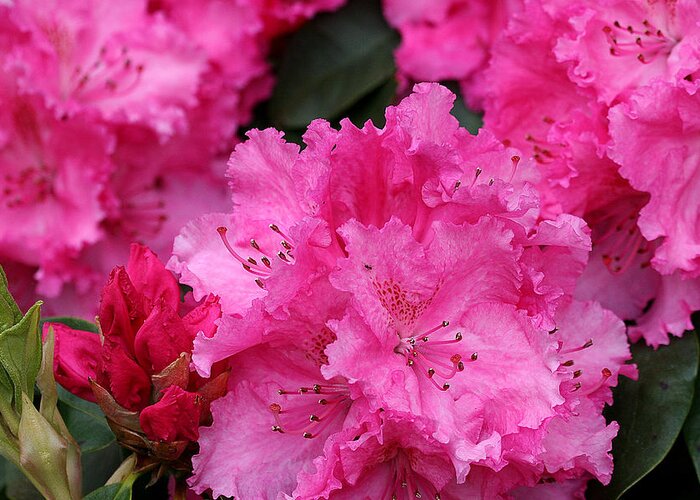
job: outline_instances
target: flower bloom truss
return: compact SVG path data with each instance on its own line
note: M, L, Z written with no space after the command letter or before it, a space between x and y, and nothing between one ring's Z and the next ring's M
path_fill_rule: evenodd
M337 131L322 119L312 122L304 136L305 149L286 142L278 130L252 130L231 156L228 168L234 211L205 215L189 223L177 238L168 267L193 289L195 299L218 295L224 313L213 336L205 330L194 338L193 363L200 377L215 376L223 361L231 367L227 395L212 403L213 426L199 428L199 450L190 484L195 491L241 498L366 498L377 499L503 497L540 498L544 495L581 496L589 479L609 482L612 471L611 442L619 427L601 416L620 375L635 377L623 322L595 302L574 300L573 294L591 248L590 231L582 219L564 213L545 221L535 185L540 181L535 164L485 130L473 137L449 114L455 96L438 84L419 84L401 104L386 110L386 126L380 130L370 122L360 129L345 120Z
M628 322L631 340L643 339L652 346L669 343L669 334L680 335L691 326L689 313L700 308L700 223L698 114L700 101L697 91L700 74L700 6L692 0L646 2L639 0L574 1L570 2L536 0L511 18L507 28L493 45L490 65L482 80L486 126L501 140L521 149L524 155L537 161L543 179L538 185L543 197L543 212L549 217L568 212L583 217L592 229L593 254L575 295L582 300L594 298Z
M91 293L114 265L127 259L130 241L146 242L158 252L169 253L174 236L191 216L226 207L226 189L215 180L223 173L225 155L235 143L237 128L251 119L253 105L269 95L273 84L266 58L272 38L295 28L318 11L337 8L343 0L236 0L226 1L112 0L14 0L0 4L0 258L21 298L32 303L36 294L50 298L49 313L94 315L95 301Z

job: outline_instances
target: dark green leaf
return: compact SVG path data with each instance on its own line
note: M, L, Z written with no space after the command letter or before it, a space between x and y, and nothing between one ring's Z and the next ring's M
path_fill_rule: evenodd
M637 483L624 493L622 500L644 500L662 498L677 500L697 500L700 496L700 484L696 476L694 468L683 439L679 436L669 453L659 465Z
M98 488L83 498L86 500L130 500L132 491L130 483L129 485L118 483Z
M123 459L122 448L115 442L105 447L82 455L82 472L83 470L82 485L84 494L91 492L105 484L119 466Z
M17 323L22 317L22 315L20 310L10 293L8 287L8 281L3 269L0 265L0 331L1 331Z
M611 483L606 488L596 483L590 485L586 498L595 499L616 499L658 465L668 453L680 432L691 405L698 366L698 343L695 333L686 333L682 339L673 339L669 346L660 347L657 351L642 345L632 346L633 358L640 370L639 382L621 378L620 385L614 390L614 404L606 412L607 419L619 421L620 426L618 436L613 442L613 453L615 468Z
M278 80L270 104L270 113L274 123L279 128L302 128L315 118L333 119L339 117L362 98L385 83L395 72L393 52L398 43L398 35L385 23L379 0L354 0L336 12L318 16L289 38L277 72Z
M0 499L19 500L42 500L43 497L21 471L12 463L0 457L0 475L1 473L0 483L4 489L4 494L0 494Z
M39 330L40 302L32 306L19 322L13 326L0 332L0 362L8 375L14 387L14 404L18 411L21 407L21 393L27 394L29 400L33 399L35 381L40 368L41 360L41 339Z
M483 119L482 114L471 110L467 107L460 90L459 85L455 82L446 82L445 84L452 92L456 94L456 99L451 114L459 121L460 125L468 130L472 134L477 134L479 129L483 126Z
M101 487L84 497L84 500L130 500L132 497L132 493L135 481L139 478L140 473L132 472L126 476L122 482Z
M388 106L392 104L396 93L397 83L393 76L386 82L364 97L348 110L347 117L358 127L362 127L367 120L371 120L375 126L380 128L384 126L385 122L385 111Z
M45 323L60 323L65 325L75 330L87 331L94 333L98 333L97 326L93 323L89 321L85 320L81 318L71 317L48 317L41 320L42 330Z
M685 423L683 430L684 438L691 458L693 462L698 479L700 480L700 377L696 377L696 381L695 392L692 405Z
M58 407L69 430L80 446L82 453L88 453L99 450L108 446L115 441L115 437L108 425L100 408L97 404L82 399L59 387L59 400Z
M108 425L102 412L98 405L84 400L59 387L58 391L59 397L58 407L67 427L80 446L82 455L83 487L83 492L89 492L104 484L105 482L119 466L123 458L115 437Z

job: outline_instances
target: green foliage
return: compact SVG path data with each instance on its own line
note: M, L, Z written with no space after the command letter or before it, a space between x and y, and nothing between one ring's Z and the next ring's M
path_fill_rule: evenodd
M87 331L94 333L98 333L98 329L96 324L81 318L69 317L50 317L42 318L41 323L41 328L46 323L60 323L65 325L71 328L76 330Z
M58 392L59 401L58 408L69 430L80 446L82 457L83 491L88 492L92 491L105 483L119 465L123 459L121 449L117 443L116 438L109 427L102 411L98 405L84 400L59 387Z
M130 500L132 497L132 483L118 483L101 487L84 497L84 500Z
M604 487L596 483L589 486L587 499L614 499L618 498L659 464L669 452L680 433L691 405L698 367L698 342L695 334L690 332L680 339L673 339L670 344L655 350L639 344L632 346L633 359L639 368L639 381L621 379L620 384L614 391L614 405L606 410L606 418L619 422L620 430L617 437L613 442L613 453L615 468L612 480L608 486Z
M22 317L22 313L11 295L9 291L7 278L1 266L0 268L0 331L2 331L17 323Z
M40 303L36 303L16 324L0 332L0 363L4 372L0 379L1 395L5 398L8 388L7 379L4 375L8 377L13 389L13 405L20 413L22 399L21 394L25 393L31 401L33 397L35 381L41 364L41 341L39 329Z
M268 108L273 125L282 129L298 129L306 127L312 120L319 118L333 120L347 115L350 108L372 94L382 103L381 108L382 113L387 100L389 81L394 79L395 69L392 52L399 42L398 35L387 25L382 15L380 2L376 0L354 0L336 12L320 15L305 25L288 39L277 68L277 84ZM371 104L371 114L381 107L375 104Z
M698 478L700 481L700 376L696 380L695 392L692 405L683 429L684 438Z
M477 134L479 129L483 126L483 118L482 114L473 111L468 108L461 93L461 91L457 82L444 82L445 86L451 90L456 95L456 99L451 114L459 121L460 125L468 130L472 134Z

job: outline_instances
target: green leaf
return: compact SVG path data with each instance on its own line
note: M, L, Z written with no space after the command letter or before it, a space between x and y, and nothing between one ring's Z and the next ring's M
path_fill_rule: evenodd
M108 480L119 466L123 459L122 449L115 441L106 447L82 455L82 486L83 492L87 493L99 488Z
M43 500L44 497L41 494L20 470L12 463L8 461L0 459L0 473L2 476L0 483L4 489L4 493L0 493L0 499L23 500Z
M700 481L700 377L696 378L695 392L692 405L684 425L683 430L684 438L698 478Z
M396 94L397 82L393 76L370 93L365 96L347 111L347 117L358 127L362 127L367 120L371 120L375 126L379 128L384 127L385 123L385 111L387 106L391 105Z
M398 35L385 23L379 0L354 0L336 12L317 16L289 38L277 71L277 84L270 103L270 113L274 124L279 128L302 128L315 118L333 119L339 117L362 98L382 85L395 74L393 51L399 40Z
M139 473L133 472L126 477L123 482L103 486L85 496L83 500L130 500L132 497L133 484L139 476Z
M126 487L121 483L117 483L101 487L84 497L84 500L131 500L131 486Z
M59 387L59 400L58 407L69 430L80 446L82 453L90 453L107 447L115 441L115 437L106 421L105 416L97 404L84 400Z
M102 486L117 468L122 460L121 451L100 407L96 404L82 399L59 387L58 392L59 399L58 406L60 412L68 429L79 445L82 453L82 488L86 493Z
M460 125L468 130L473 135L477 134L479 129L483 126L483 118L482 114L471 110L467 107L460 90L459 85L455 82L445 82L445 86L451 90L456 95L456 99L451 114L459 121Z
M22 318L22 314L20 310L9 291L8 286L8 281L5 273L0 265L0 331L2 331L17 323Z
M687 332L682 339L673 339L669 346L660 347L657 351L639 344L632 346L633 359L639 368L639 380L620 379L620 384L614 391L614 405L606 410L606 417L610 420L616 420L620 425L620 430L613 443L613 453L615 468L610 484L605 487L597 483L590 484L586 497L590 499L616 499L658 465L668 453L681 430L691 405L698 367L698 342L695 333Z
M19 413L22 401L21 394L25 393L30 401L33 397L36 378L40 368L42 352L42 347L39 329L40 301L33 306L29 310L17 324L5 330L0 333L0 362L7 373L14 387L14 403Z
M41 324L42 330L45 323L60 323L65 325L73 329L77 330L86 331L94 333L98 333L97 325L89 321L85 320L81 318L71 317L49 317L41 319Z

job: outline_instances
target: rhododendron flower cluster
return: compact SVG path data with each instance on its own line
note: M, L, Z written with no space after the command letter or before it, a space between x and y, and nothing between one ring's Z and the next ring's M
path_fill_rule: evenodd
M590 231L582 219L565 214L543 221L535 164L485 130L472 137L449 113L455 96L438 84L418 84L411 95L386 111L386 127L379 129L369 122L359 129L345 119L338 131L322 120L313 121L304 136L305 148L286 142L277 130L252 130L229 159L228 170L234 211L206 215L189 223L177 238L169 265L193 291L196 300L216 293L225 312L213 336L204 330L195 337L192 362L200 376L211 376L223 361L231 366L228 394L212 404L213 426L202 428L190 486L196 491L242 498L277 498L281 493L296 498L496 498L510 494L525 497L556 491L580 496L591 477L607 484L612 473L611 442L618 428L601 416L620 375L634 376L623 322L596 303L573 299L577 278L583 273L590 249Z
M485 123L501 140L519 148L538 163L543 179L538 185L543 197L546 217L569 212L583 217L591 228L594 252L575 296L583 300L595 298L630 323L629 333L633 341L643 337L649 345L668 344L669 334L678 335L692 327L689 313L700 308L698 171L697 110L700 103L697 91L699 16L698 3L686 0L652 2L629 0L559 2L554 0L527 1L524 11L514 15L505 32L493 46L490 66L483 78Z
M76 314L92 314L96 303L91 293L113 265L127 258L129 241L143 241L162 253L168 252L179 228L195 214L225 208L225 191L217 181L223 170L223 157L235 143L237 128L251 119L252 107L271 92L272 80L266 58L272 38L292 29L319 11L337 8L343 0L247 1L145 1L14 0L0 3L0 259L9 271L13 285L33 300L35 283L38 295L52 297L48 310Z
M225 393L228 373L223 366L218 366L208 381L189 370L194 337L199 333L209 337L216 332L216 321L222 316L218 299L211 295L182 316L178 283L149 248L134 244L127 267L119 266L113 270L102 292L99 315L100 335L71 328L59 323L47 323L43 329L53 328L55 335L55 354L54 369L56 380L67 389L85 399L97 402L105 413L108 423L122 445L143 455L185 471L189 470L189 455L199 435L198 426L211 422L210 403Z

